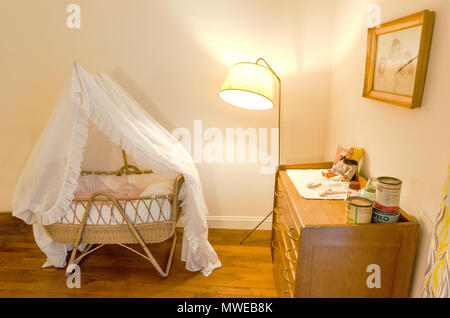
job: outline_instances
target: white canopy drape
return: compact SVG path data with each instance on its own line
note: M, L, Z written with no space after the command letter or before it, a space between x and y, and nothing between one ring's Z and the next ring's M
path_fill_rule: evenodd
M204 201L202 188L199 176L192 158L171 134L159 124L123 89L108 76L101 74L89 74L79 64L75 62L70 83L63 91L52 115L36 145L27 164L20 177L13 196L13 215L33 225L36 241L41 249L47 254L47 265L60 267L65 266L66 246L51 241L41 226L56 223L68 210L76 189L83 159L84 150L89 136L88 126L93 124L115 145L126 151L141 168L150 169L164 177L173 178L180 173L184 175L185 183L180 193L183 210L182 220L184 225L182 260L186 262L186 269L193 271L201 271L206 276L221 264L216 253L208 241L208 229L206 221L207 208ZM118 167L103 167L111 170Z

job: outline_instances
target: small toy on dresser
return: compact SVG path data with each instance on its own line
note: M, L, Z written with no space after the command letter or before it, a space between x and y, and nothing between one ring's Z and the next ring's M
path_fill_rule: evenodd
M338 163L334 164L332 168L326 172L322 172L322 176L323 176L329 179L336 180L340 180L351 181L357 172L358 170L358 163L363 157L365 152L364 148L359 148L353 147L348 150Z
M355 177L358 170L358 164L365 152L363 148L349 148L338 146L338 147L333 165L331 169L325 171L321 171L321 177L313 181L306 184L308 189L314 191L322 198L344 199L351 195L357 195L360 188L359 180ZM343 198L339 197L343 195Z

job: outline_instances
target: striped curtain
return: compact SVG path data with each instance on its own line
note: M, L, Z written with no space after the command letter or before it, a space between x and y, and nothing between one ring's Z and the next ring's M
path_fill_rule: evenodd
M450 180L450 163L447 178L443 188L442 201L440 205L440 210L436 218L436 223L434 233L428 258L428 264L425 276L425 284L423 292L423 297L430 298L450 298L450 214L449 210L450 200L448 193Z

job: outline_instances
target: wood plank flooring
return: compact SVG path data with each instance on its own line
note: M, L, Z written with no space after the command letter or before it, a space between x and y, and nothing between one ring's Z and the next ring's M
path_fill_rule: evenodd
M180 261L181 253L182 229L178 229L178 239L174 259L169 278L162 279L148 261L117 245L105 246L87 257L81 263L81 289L71 289L67 288L63 269L50 268L46 269L41 268L46 256L36 246L30 226L6 213L0 213L0 297L146 297L171 298L216 297L220 298L243 297L277 297L276 293L270 251L270 231L257 231L241 247L238 242L248 231L236 230L210 229L209 239L219 256L223 267L214 271L208 278L199 273L193 273L185 270L185 263ZM165 243L150 245L150 249L161 264L166 258L171 242Z

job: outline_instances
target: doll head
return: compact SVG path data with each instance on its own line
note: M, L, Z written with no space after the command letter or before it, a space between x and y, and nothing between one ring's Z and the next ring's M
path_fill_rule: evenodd
M353 158L354 152L354 148L350 148L347 153L345 157L346 157L346 159L352 160Z
M354 148L350 148L348 152L347 151L346 159L353 160L358 162L363 156L365 151L364 148L358 148L352 147Z

